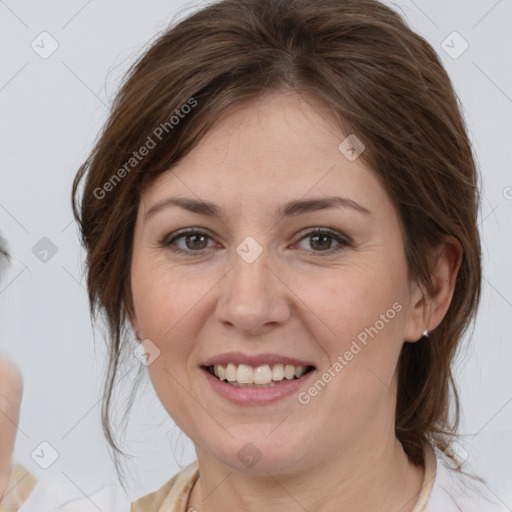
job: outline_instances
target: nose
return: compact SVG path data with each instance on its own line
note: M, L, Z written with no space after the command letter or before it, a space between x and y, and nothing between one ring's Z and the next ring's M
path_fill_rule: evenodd
M256 336L261 335L285 323L290 318L291 302L291 293L284 280L273 267L267 264L266 252L263 252L256 260L249 263L235 254L233 266L222 281L220 294L216 309L217 320L225 325L242 333Z

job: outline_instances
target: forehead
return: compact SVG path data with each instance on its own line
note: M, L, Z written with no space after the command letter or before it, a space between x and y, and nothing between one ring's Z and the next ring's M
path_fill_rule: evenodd
M338 194L360 203L382 203L379 207L384 207L387 200L386 194L370 169L361 158L350 160L339 148L340 144L347 136L337 124L335 116L323 102L312 96L287 92L276 92L267 94L232 111L221 119L207 135L169 172L163 174L143 193L143 202L148 210L152 204L165 198L169 193L184 195L198 199L209 199L226 206L247 206L248 202L255 201L262 207L277 209L282 203L304 197L317 197Z

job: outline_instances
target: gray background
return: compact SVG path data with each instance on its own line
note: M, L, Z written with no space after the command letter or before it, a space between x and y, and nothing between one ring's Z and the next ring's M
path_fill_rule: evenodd
M70 208L70 190L74 173L87 154L105 118L121 75L146 44L180 12L180 18L194 10L201 2L110 0L28 1L0 0L0 130L1 152L0 179L0 230L8 240L14 261L0 285L0 346L12 356L24 372L25 389L14 459L40 477L63 475L87 493L115 476L100 426L100 387L104 356L101 330L93 338L83 277L83 258ZM405 15L412 28L426 38L441 56L461 100L483 178L483 198L480 220L483 242L484 270L483 297L472 344L462 348L457 374L463 407L462 433L467 434L463 443L474 471L487 479L495 493L512 509L512 341L508 322L512 315L512 274L510 269L512 205L511 145L512 85L511 61L512 41L512 1L406 0L392 4ZM158 487L194 457L191 442L180 435L146 382L129 423L127 450L132 454L130 498L135 498ZM58 452L58 459L45 471L35 463L30 454L45 440ZM53 54L44 59L30 47L33 40L40 53L51 49L52 40L39 34L46 30L59 45ZM459 56L465 42L452 32L456 31L470 46ZM49 249L45 262L39 250Z

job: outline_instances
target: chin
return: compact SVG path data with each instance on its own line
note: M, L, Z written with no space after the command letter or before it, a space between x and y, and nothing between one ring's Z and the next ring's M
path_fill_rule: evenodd
M254 436L246 426L244 434L236 435L228 440L222 447L218 442L207 451L220 462L234 471L249 474L271 474L291 472L298 469L304 462L305 455L297 448L306 444L292 441L288 436L272 438L273 434L268 437L266 428L263 435L261 428L254 427ZM197 456L201 459L200 451Z

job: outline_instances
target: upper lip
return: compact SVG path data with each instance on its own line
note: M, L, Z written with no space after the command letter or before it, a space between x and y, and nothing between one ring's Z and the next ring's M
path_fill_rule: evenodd
M249 355L238 352L230 352L217 355L204 362L203 365L207 367L219 364L224 365L229 363L240 364L245 364L254 367L261 366L267 364L287 364L295 366L303 366L305 367L314 366L312 363L283 355L266 353L268 354Z

